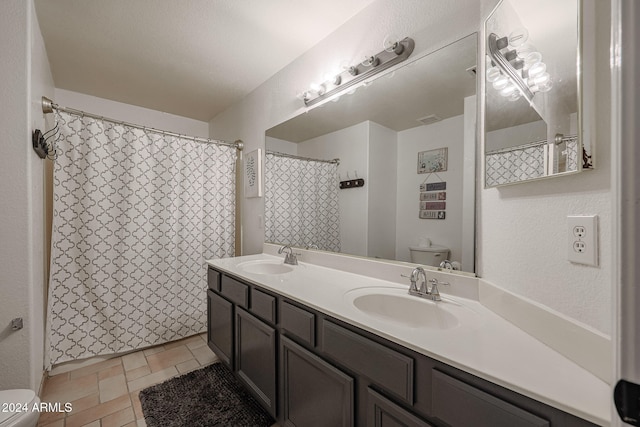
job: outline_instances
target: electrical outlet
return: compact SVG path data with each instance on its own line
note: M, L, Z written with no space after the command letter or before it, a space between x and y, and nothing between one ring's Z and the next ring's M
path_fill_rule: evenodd
M589 216L567 216L568 232L568 259L570 262L594 266L598 266L598 242L597 215Z

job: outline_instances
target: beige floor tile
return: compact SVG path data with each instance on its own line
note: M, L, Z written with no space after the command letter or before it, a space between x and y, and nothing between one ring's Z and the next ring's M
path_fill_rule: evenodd
M126 372L125 376L126 376L127 381L131 381L133 380L149 374L151 373L151 370L148 365L143 366Z
M207 345L207 344L206 340L201 339L200 336L197 336L197 339L187 343L187 347L190 349L193 349L202 347Z
M114 358L95 363L91 365L71 371L70 373L70 379L74 379L90 374L96 373L103 370L116 366L121 365L121 357L116 357Z
M110 377L103 380L99 381L100 398L101 403L103 403L116 398L123 395L128 394L128 390L126 381L124 373L116 376Z
M153 354L147 357L148 364L152 372L156 372L178 364L194 358L193 354L189 350L186 346L182 345L159 353Z
M60 386L60 385L65 383L69 381L69 373L67 372L68 373L57 374L59 375L50 376L46 378L45 386L52 387Z
M133 409L130 407L124 409L112 414L102 418L101 421L101 427L121 427L134 421L135 421L135 417Z
M207 346L204 346L192 349L191 351L202 367L203 366L216 362L218 359L214 352Z
M64 424L65 413L57 412L42 412L38 420L38 426L42 426L46 425L47 426L53 424L54 426L56 421L62 420L62 427Z
M48 402L56 402L65 403L80 399L95 393L98 392L98 377L96 372L82 377L70 380L64 383L60 383L52 385L46 383L45 385L41 400Z
M92 422L88 424L82 427L101 427L101 425L100 420L97 420Z
M137 427L138 425L136 421L134 421L132 422L127 424L123 427Z
M198 343L202 341L198 334L193 336L189 337L176 341L171 342L163 345L168 350L182 345L186 345L188 347L189 344Z
M132 404L132 405L135 415L137 419L145 417L143 416L142 407L139 398L139 391L134 391L136 392L130 393Z
M175 366L171 366L171 367L160 371L154 372L150 374L140 378L128 382L128 387L130 392L138 391L145 388L159 383L178 375L178 372Z
M71 402L72 406L72 410L69 415L81 412L90 408L96 407L100 404L100 400L99 393L96 393L85 397Z
M80 427L97 420L117 412L126 408L131 407L131 402L128 394L118 398L102 403L95 407L87 410L69 415L66 419L66 423L65 427Z
M160 352L165 350L164 346L161 345L153 347L143 350L143 354L146 356Z
M65 427L65 420L63 419L61 419L54 422L46 424L40 424L40 420L39 419L38 426L41 427Z
M101 380L122 374L124 374L124 369L121 363L117 365L98 372L98 379Z
M122 361L125 371L129 371L146 365L147 363L145 356L142 350L137 352L128 354L122 357Z
M147 425L144 419L142 418L143 419L138 419L137 422L137 427L147 427Z
M176 367L179 373L183 374L191 371L200 367L201 366L197 360L193 359L176 365Z

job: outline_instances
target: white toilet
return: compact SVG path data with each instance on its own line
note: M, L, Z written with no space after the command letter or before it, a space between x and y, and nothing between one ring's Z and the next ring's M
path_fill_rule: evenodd
M442 246L432 245L430 246L413 246L409 248L410 252L411 262L422 265L433 266L439 266L441 262L448 259L449 255L449 248Z
M32 411L34 405L39 405L40 401L38 397L34 391L25 389L16 389L12 390L0 390L0 427L36 427L40 413L39 411Z

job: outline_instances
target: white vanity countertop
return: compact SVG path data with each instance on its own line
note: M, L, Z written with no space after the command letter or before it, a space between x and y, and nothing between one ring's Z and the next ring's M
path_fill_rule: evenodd
M248 273L238 266L242 262L264 260L281 262L283 258L265 254L254 255L206 261L209 265L276 292L286 297L430 357L597 424L605 426L610 425L610 386L589 372L526 333L474 300L457 297L447 298L446 289L439 288L445 300L437 304L461 304L471 313L474 321L462 322L456 327L444 330L424 328L413 328L400 324L378 320L355 308L349 300L355 289L378 287L386 291L407 290L409 286L302 262L289 273L273 275Z

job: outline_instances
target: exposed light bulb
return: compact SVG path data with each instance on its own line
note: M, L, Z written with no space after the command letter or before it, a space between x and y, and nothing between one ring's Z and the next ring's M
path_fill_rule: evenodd
M505 88L509 84L509 80L506 76L502 75L501 75L493 82L493 86L496 90L500 91Z
M500 70L497 66L493 66L487 70L486 77L488 82L495 82L502 74Z
M546 72L546 64L542 62L538 62L534 64L528 69L528 72L529 78L536 78L536 77L541 75Z
M542 56L541 52L533 51L529 53L523 58L524 62L524 68L526 69L532 67L533 65L542 61Z
M517 28L510 33L508 37L509 45L515 48L519 47L523 45L528 41L529 33L527 29L523 27L519 27L521 28Z
M505 97L509 97L514 94L513 93L518 91L516 86L513 83L509 82L501 91L500 89L500 94Z

